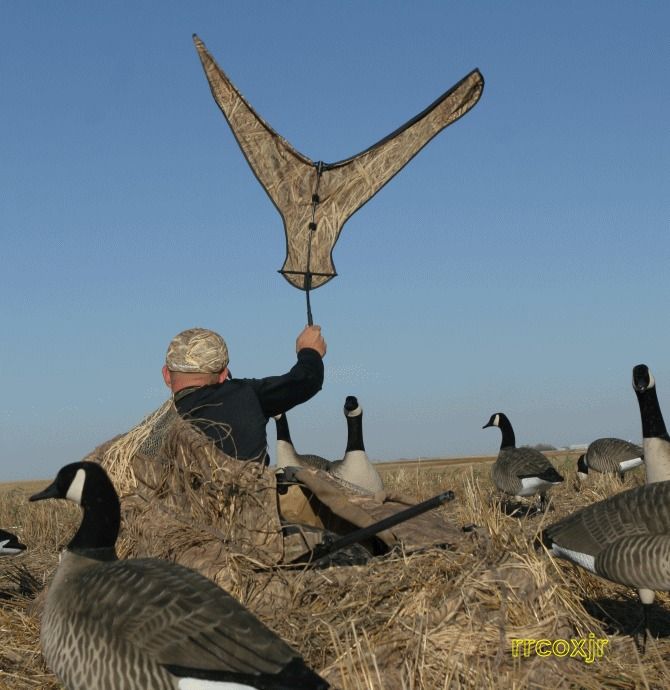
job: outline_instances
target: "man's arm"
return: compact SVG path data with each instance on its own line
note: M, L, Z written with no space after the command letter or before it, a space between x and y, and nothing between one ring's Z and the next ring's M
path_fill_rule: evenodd
M248 379L249 383L253 386L264 413L268 418L286 411L310 399L321 389L324 377L324 368L322 358L326 351L326 344L321 334L320 326L307 326L296 339L297 362L288 373L281 376L269 377L261 379Z

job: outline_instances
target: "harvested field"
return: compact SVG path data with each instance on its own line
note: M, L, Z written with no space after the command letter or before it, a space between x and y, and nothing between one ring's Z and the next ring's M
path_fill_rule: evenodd
M535 549L534 540L542 527L572 511L623 489L618 479L592 475L580 486L575 475L574 454L552 458L567 481L553 492L552 508L546 517L514 518L502 514L484 462L410 463L378 466L388 488L424 499L451 488L458 499L438 510L458 524L480 526L457 552L433 549L414 554L396 553L362 566L338 567L320 571L276 571L261 574L241 569L233 575L231 591L303 655L337 689L540 688L665 688L670 677L670 596L660 592L652 612L652 626L661 638L649 641L643 658L629 635L642 616L634 591L603 581ZM79 510L63 502L28 504L25 496L36 488L34 483L26 490L21 485L1 486L0 525L17 532L30 549L24 556L0 559L0 626L4 638L0 653L0 688L16 690L60 688L40 660L37 619L32 603L35 592L46 583L57 562L57 549L67 542L79 522ZM512 655L513 639L567 640L551 648L557 653L543 656L545 648L519 647L519 656ZM569 640L584 638L583 651L596 650L595 640L606 639L600 658L584 659ZM624 489L643 482L643 469L627 477Z

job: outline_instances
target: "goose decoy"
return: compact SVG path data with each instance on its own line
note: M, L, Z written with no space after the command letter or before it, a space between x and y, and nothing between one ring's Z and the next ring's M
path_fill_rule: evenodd
M33 501L51 498L69 499L83 507L82 525L64 551L47 596L41 627L41 646L46 663L69 690L81 690L121 688L129 690L220 690L236 688L286 689L296 687L315 689L329 688L326 682L306 666L300 656L230 595L197 572L177 564L156 559L117 560L115 546L120 524L120 503L112 482L99 464L89 462L78 462L62 467L52 485L29 498Z
M614 582L636 588L643 607L643 648L649 626L649 610L655 598L655 590L670 591L670 481L660 479L666 470L670 457L670 444L655 390L654 379L645 364L633 368L633 387L639 401L648 484L621 493L582 509L547 528L542 535L543 543L554 555L569 560L591 572ZM649 479L651 466L653 479Z
M633 387L639 404L642 427L643 444L646 472L646 483L670 480L670 440L661 411L657 395L655 380L648 367L644 363L634 367L632 377Z
M291 439L287 417L285 413L274 416L277 437L276 446L276 462L277 468L294 467L313 468L328 471L332 463L326 459L320 456L312 454L301 454L297 453Z
M344 406L344 412L347 423L347 444L343 459L332 464L331 471L333 475L344 481L362 488L372 493L383 491L383 483L379 474L369 459L365 450L363 439L363 410L355 396L347 396Z
M539 494L540 498L539 510L543 513L546 509L546 493L548 489L564 480L547 458L538 450L526 447L516 448L515 443L515 436L512 425L504 412L493 413L488 422L481 428L498 427L502 433L502 438L499 453L491 471L492 480L497 488L506 494L518 497L524 497Z
M643 608L643 648L649 626L649 610L655 598L655 590L670 591L670 481L664 481L630 489L584 508L545 529L542 534L542 542L553 555L570 561L590 572L613 582L637 589Z
M644 456L642 447L625 440L610 437L597 439L590 443L585 453L578 458L577 465L578 476L583 479L587 476L590 470L608 474L618 474L622 480L625 473L643 464Z
M15 535L0 528L0 555L14 555L26 550L26 546L20 542Z

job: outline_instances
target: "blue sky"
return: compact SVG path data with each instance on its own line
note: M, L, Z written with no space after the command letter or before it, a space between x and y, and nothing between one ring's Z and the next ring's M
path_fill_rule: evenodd
M0 413L0 480L50 477L60 465L80 458L97 444L128 428L168 397L159 371L170 338L185 327L204 326L220 331L228 342L234 376L283 374L294 362L294 341L306 320L304 296L277 273L285 256L281 218L254 177L210 93L190 36L196 32L262 118L312 160L339 161L365 149L415 115L476 66L487 83L479 105L436 138L346 224L333 253L339 276L312 294L312 310L328 342L325 388L289 417L297 450L341 458L345 446L344 398L357 394L365 410L365 445L373 459L494 454L500 435L480 428L496 410L508 413L521 443L575 444L608 435L640 439L640 420L630 381L632 366L644 361L656 376L661 403L670 415L668 291L670 166L668 2L229 2L138 2L0 3L0 83L1 371L4 393Z

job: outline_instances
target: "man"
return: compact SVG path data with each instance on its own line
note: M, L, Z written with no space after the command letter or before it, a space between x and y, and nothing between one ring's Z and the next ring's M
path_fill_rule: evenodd
M180 415L197 426L212 439L223 452L239 459L268 462L266 428L268 419L310 399L321 389L324 375L323 358L327 348L319 326L306 326L296 339L297 362L287 374L259 379L235 379L231 377L228 368L229 359L227 345L220 335L208 329L194 328L179 333L169 345L163 370L164 383L172 390L176 408Z

